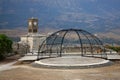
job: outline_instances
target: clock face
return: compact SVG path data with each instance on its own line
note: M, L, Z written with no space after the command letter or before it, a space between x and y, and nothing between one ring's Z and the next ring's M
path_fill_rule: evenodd
M35 25L37 25L37 22L32 23Z
M32 25L32 22L29 22L29 25Z

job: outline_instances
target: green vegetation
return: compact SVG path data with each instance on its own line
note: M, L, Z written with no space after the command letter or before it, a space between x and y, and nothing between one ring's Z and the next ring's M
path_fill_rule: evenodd
M120 52L120 46L105 46L108 48L113 50L117 52Z
M6 35L2 34L0 34L0 60L1 60L5 59L8 54L8 53L12 52L12 40L9 39Z

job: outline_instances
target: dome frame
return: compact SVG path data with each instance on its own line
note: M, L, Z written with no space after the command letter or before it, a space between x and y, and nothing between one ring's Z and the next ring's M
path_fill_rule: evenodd
M80 29L64 29L59 31L58 31L52 34L46 38L39 47L37 58L38 60L42 58L44 58L44 56L55 57L61 57L65 55L63 54L66 54L65 50L66 51L68 52L66 53L70 53L70 51L72 51L76 53L78 54L76 55L90 57L94 57L107 58L107 54L105 53L105 49L102 42L99 38L84 30ZM100 50L98 53L97 50ZM70 39L69 37L70 35ZM68 54L70 55L72 54Z

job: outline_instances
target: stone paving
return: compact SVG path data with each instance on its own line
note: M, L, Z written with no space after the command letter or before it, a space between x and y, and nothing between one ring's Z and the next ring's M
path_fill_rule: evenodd
M117 59L120 60L120 55L108 55L108 59L113 60Z
M108 54L107 57L108 60L102 59L100 58L88 57L74 56L65 56L54 58L49 58L43 59L39 61L35 61L35 64L38 64L36 65L40 64L40 66L48 66L57 67L55 66L64 67L72 67L70 66L74 67L74 66L78 67L79 66L84 67L88 66L87 67L89 66L94 67L94 65L97 66L106 65L107 62L107 64L111 62L109 60L116 60L114 59L120 60L120 55L116 54L115 55L113 54ZM36 53L34 54L28 53L28 54L20 59L18 60L21 61L26 61L33 60L31 61L36 60L37 60L37 54ZM41 56L45 58L47 56ZM100 55L95 55L98 56L102 56Z
M18 60L20 61L33 60L37 60L37 53L33 54L32 53L28 53L28 54ZM120 55L116 54L110 54L108 53L107 57L108 61L110 58L110 60L114 60L115 59L120 60ZM96 56L100 57L102 55L97 55ZM42 56L45 57L47 56ZM95 56L95 55L94 55L94 56Z
M63 56L65 57L51 58L44 59L37 61L35 61L35 65L38 66L36 65L44 67L59 68L87 68L94 67L103 66L107 64L110 64L110 61L108 60L103 59L99 58L86 57L76 56Z
M33 56L25 56L19 59L18 61L23 61L36 60L37 58L37 56L35 55L31 55Z

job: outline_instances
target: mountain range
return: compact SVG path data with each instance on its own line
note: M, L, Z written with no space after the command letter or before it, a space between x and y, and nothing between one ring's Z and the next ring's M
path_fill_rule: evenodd
M40 31L47 30L47 29L56 30L67 28L76 28L83 29L87 31L91 32L95 34L98 34L103 37L108 37L116 39L120 39L120 35L119 37L120 31L120 0L0 0L0 29L27 29L27 20L32 17L40 19L39 20L39 27ZM49 32L49 31L50 30L46 31Z

